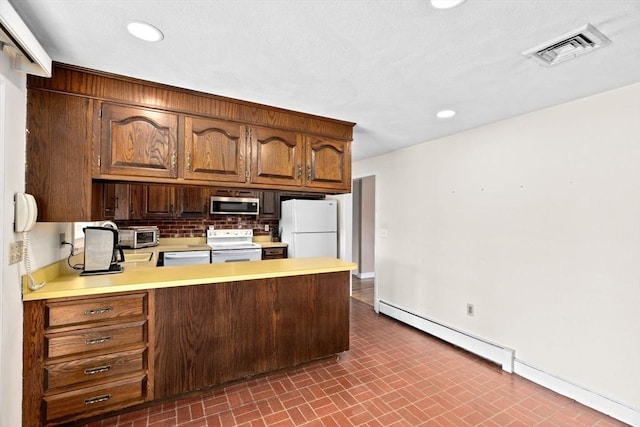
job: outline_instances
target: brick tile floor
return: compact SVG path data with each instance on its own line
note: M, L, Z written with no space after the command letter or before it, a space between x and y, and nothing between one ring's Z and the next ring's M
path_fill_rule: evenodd
M88 427L144 427L283 426L513 426L620 426L624 424L517 376L505 373L498 367L385 316L376 315L368 305L352 298L351 329L351 349L335 357L287 372L270 375L90 423Z

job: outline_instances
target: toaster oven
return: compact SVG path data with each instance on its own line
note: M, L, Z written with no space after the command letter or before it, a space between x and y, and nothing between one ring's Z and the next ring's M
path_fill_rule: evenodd
M133 226L131 227L124 227L118 229L120 244L121 247L126 248L137 249L146 247L157 246L159 243L159 231L158 227L150 226Z

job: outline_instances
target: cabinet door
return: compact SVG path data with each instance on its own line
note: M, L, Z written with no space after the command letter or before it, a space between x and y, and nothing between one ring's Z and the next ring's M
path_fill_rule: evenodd
M300 186L302 182L303 157L302 140L295 132L259 127L253 127L251 131L251 182L257 184Z
M324 138L309 136L305 136L306 157L305 166L305 187L332 190L341 190L350 191L351 185L351 167L350 142L331 140Z
M185 179L192 179L223 182L246 182L247 147L245 126L236 123L209 119L185 117L185 170L184 175Z
M149 177L176 178L177 174L177 115L141 108L109 104L105 103L102 107L100 147L100 173L108 175L131 175Z
M110 182L103 183L102 202L102 218L108 220L125 220L130 218L130 208L129 185L127 184Z
M94 118L94 101L88 98L30 89L26 92L28 97L27 112L26 191L34 196L38 204L38 221L72 222L77 221L89 221L101 219L98 207L100 200L93 200L91 190L91 154L92 129Z
M129 219L142 219L143 207L144 202L143 202L145 191L145 185L139 184L129 184L128 202L129 214Z
M262 258L263 260L274 259L278 259L287 258L287 248L285 247L274 247L272 248L262 248Z
M207 211L208 201L206 195L208 191L201 187L181 187L176 189L176 194L179 216L182 217L203 217Z
M258 197L258 191L253 190L249 189L237 188L213 188L210 192L210 196L225 197L233 197L250 198L254 198Z
M279 219L280 213L279 193L274 191L261 191L259 196L260 202L259 209L260 207L259 216L260 219Z
M143 201L142 218L170 218L175 216L175 188L170 186L158 185L145 185L143 188Z

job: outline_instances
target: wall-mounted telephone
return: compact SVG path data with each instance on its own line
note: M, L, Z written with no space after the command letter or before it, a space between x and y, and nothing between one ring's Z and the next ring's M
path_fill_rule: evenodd
M23 259L28 280L28 285L31 290L36 290L43 287L45 282L36 285L31 273L31 269L29 251L29 237L28 233L35 226L38 211L35 199L32 195L25 193L16 193L14 200L15 201L14 212L14 231L17 233L22 233L23 239Z
M31 230L34 226L36 222L38 210L37 209L37 205L35 199L31 194L23 193L16 193L15 198L15 205L14 228L15 232L26 232Z

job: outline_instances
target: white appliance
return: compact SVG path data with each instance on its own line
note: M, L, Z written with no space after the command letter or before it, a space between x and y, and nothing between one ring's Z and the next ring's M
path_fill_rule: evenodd
M253 229L207 229L207 243L211 248L211 263L219 263L261 260L262 255L261 246L252 242L253 238Z
M163 265L166 266L187 265L196 264L209 264L211 256L211 251L206 251L199 250L195 251L187 251L165 252L163 254Z
M337 231L338 224L337 217L338 200L305 200L293 199L282 202L281 207L280 234L282 241L288 244L288 257L293 258L320 257L337 257L338 238Z

